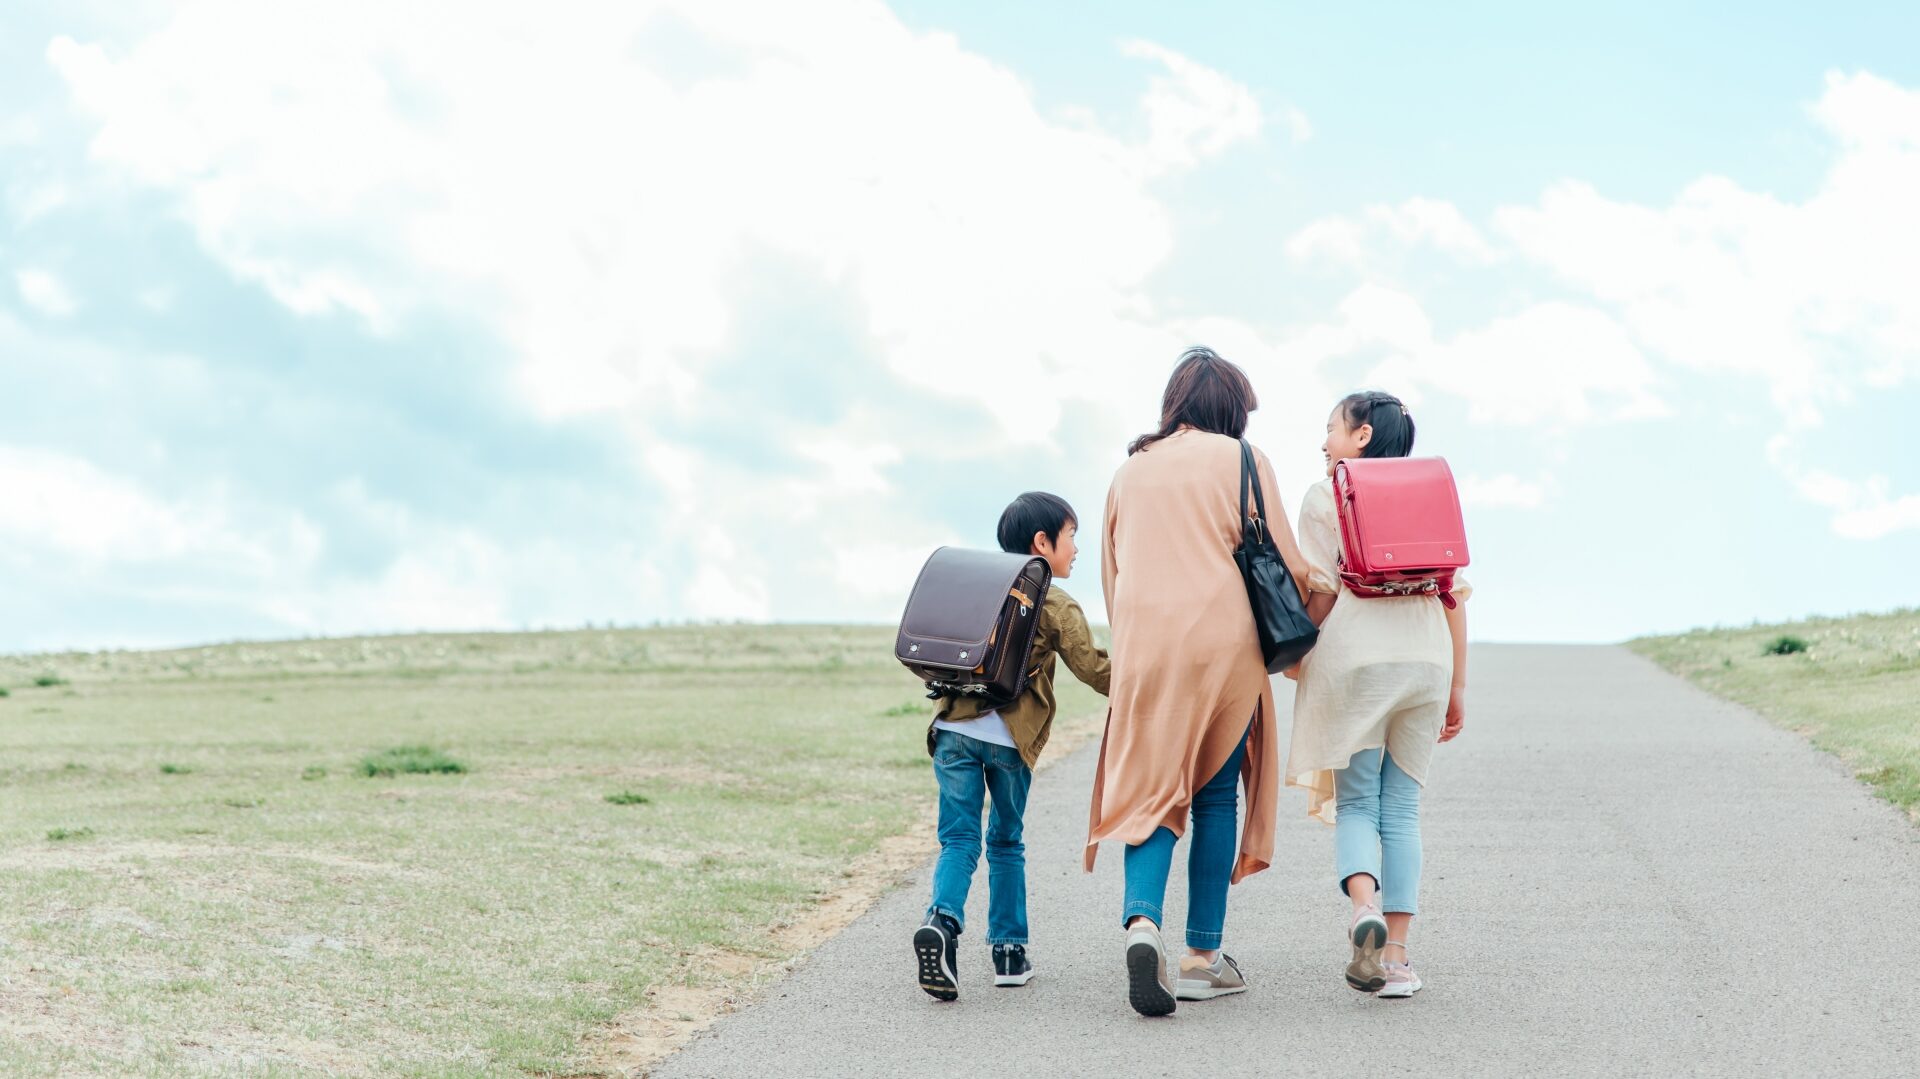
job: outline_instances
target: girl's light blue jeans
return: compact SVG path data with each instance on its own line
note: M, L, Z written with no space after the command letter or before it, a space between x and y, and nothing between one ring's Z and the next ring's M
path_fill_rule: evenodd
M1337 805L1335 839L1338 878L1345 892L1345 882L1354 874L1367 873L1377 882L1384 912L1416 914L1422 863L1419 811L1421 786L1397 766L1385 748L1374 748L1354 753L1347 767L1335 773Z
M1211 951L1221 946L1226 911L1228 888L1236 852L1238 784L1246 743L1244 736L1223 767L1194 794L1191 806L1192 821L1188 871L1187 946L1197 951ZM1148 917L1158 926L1165 925L1162 912L1176 838L1172 831L1163 825L1143 843L1125 847L1125 899L1122 926L1138 915Z

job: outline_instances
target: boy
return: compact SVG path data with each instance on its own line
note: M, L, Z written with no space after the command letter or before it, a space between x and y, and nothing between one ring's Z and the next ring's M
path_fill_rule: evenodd
M1076 554L1077 517L1068 503L1055 495L1031 491L1018 497L1002 514L997 530L1000 547L1007 552L1039 556L1048 562L1054 580L1038 616L1029 664L1032 674L1022 696L1000 709L987 708L979 698L948 696L940 700L927 736L940 792L938 833L941 847L925 922L913 935L921 988L940 1001L957 1000L957 938L962 932L966 898L982 847L982 803L990 799L991 811L985 837L989 874L988 943L992 945L996 987L1023 986L1035 973L1024 951L1028 938L1022 821L1034 765L1048 738L1056 706L1052 686L1057 655L1082 682L1104 695L1109 689L1110 663L1106 650L1095 647L1082 609L1057 583L1069 577Z

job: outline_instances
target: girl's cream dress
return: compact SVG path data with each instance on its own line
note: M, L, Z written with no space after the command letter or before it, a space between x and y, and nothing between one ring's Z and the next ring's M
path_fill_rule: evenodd
M1452 678L1452 644L1442 603L1435 597L1366 598L1352 595L1339 578L1340 528L1330 479L1310 487L1299 511L1298 540L1310 591L1337 596L1334 607L1323 624L1317 645L1302 663L1297 687L1286 783L1309 791L1308 813L1330 823L1335 819L1334 772L1345 767L1356 751L1384 746L1400 768L1423 786L1445 715ZM1472 593L1465 579L1457 576L1453 593L1462 602Z

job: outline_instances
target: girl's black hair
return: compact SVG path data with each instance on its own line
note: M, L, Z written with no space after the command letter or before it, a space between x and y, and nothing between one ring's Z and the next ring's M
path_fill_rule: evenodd
M1157 430L1137 437L1128 447L1128 454L1132 455L1173 434L1184 425L1238 439L1243 436L1248 424L1248 414L1257 408L1257 399L1250 381L1241 369L1206 347L1194 346L1183 352L1164 390L1161 423Z
M1415 424L1403 402L1395 396L1381 391L1363 391L1349 395L1340 402L1340 407L1350 430L1369 424L1372 428L1372 435L1361 456L1365 458L1407 457L1413 449L1415 437Z
M1069 503L1055 494L1035 491L1021 494L1003 510L997 529L997 538L1002 551L1023 555L1030 554L1035 533L1044 533L1050 543L1057 543L1060 532L1070 523L1078 525L1077 517Z

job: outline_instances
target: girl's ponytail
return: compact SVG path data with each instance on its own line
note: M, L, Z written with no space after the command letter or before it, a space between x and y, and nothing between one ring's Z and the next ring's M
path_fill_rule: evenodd
M1415 438L1415 424L1405 404L1394 395L1379 391L1364 391L1352 394L1342 400L1341 407L1349 428L1354 430L1363 425L1372 426L1372 436L1362 452L1362 458L1406 457L1412 452Z

